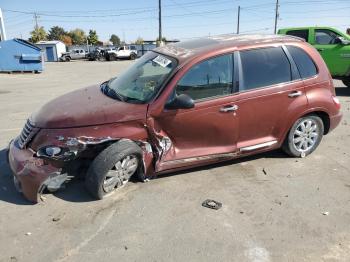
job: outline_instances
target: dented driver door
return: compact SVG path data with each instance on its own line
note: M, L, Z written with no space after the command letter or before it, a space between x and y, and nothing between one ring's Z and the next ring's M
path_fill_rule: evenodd
M156 164L156 172L171 169L184 167L189 165L194 166L232 158L236 153L236 147L238 132L235 101L236 97L233 93L233 55L229 54L211 58L196 64L183 74L180 79L172 81L167 101L171 100L174 95L186 94L192 98L195 102L195 107L190 109L166 110L163 105L161 112L157 114L150 108L148 123L150 129L157 141L160 152Z

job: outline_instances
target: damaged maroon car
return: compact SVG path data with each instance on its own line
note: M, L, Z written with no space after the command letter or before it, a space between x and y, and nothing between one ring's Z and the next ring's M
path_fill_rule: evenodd
M161 47L149 52L139 59L123 74L99 85L75 91L60 97L45 105L28 119L19 137L11 142L9 148L9 159L16 187L29 200L37 202L43 190L55 191L74 176L83 176L88 190L96 199L100 199L124 185L133 175L144 181L159 174L222 161L275 149L282 147L290 156L303 157L314 151L324 135L336 127L341 119L340 105L335 93L331 77L325 64L316 50L301 39L288 36L237 36L227 35L198 39Z

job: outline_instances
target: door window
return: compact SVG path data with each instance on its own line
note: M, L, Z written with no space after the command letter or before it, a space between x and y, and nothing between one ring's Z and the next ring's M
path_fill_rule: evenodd
M212 97L224 96L229 94L232 92L233 68L233 62L232 55L230 54L209 59L202 62L193 66L183 77L178 83L176 87L176 95L186 94L195 100L205 99Z
M315 64L311 58L305 51L298 47L292 46L287 46L287 48L294 61L296 64L300 74L302 78L306 78L311 77L317 74L317 69L315 65Z
M325 45L332 44L336 44L336 40L339 36L338 34L330 30L326 29L316 29L315 32L315 42L316 44Z
M302 38L303 39L308 42L308 40L309 30L307 29L305 30L291 30L286 33L288 35L290 35Z
M242 65L243 80L240 85L240 91L248 90L277 84L291 81L292 79L291 65L286 55L281 47L273 47L269 48L265 48L249 50L240 52L241 61Z

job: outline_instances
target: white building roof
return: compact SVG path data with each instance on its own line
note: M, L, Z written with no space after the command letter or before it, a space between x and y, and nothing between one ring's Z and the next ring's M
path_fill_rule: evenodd
M40 41L35 44L56 44L60 43L65 44L63 42L56 40L52 40L54 41Z

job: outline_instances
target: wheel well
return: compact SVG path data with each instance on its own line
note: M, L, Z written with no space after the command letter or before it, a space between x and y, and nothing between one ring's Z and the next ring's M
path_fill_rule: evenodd
M316 115L321 118L322 121L324 125L324 135L328 134L330 127L330 119L328 114L322 111L316 111L314 112L309 113L306 115Z

